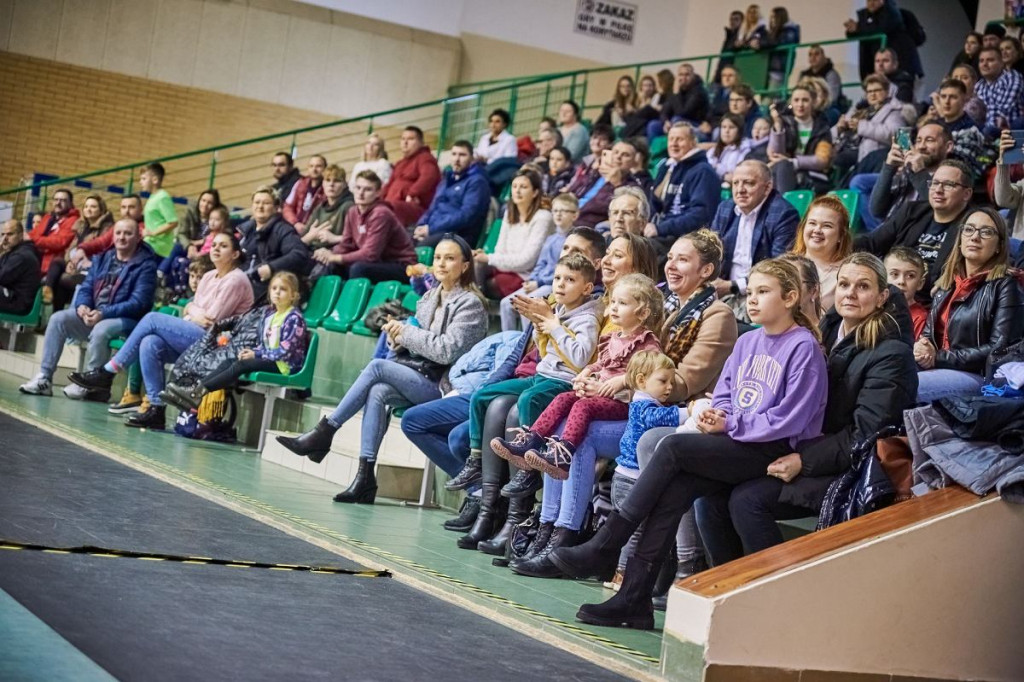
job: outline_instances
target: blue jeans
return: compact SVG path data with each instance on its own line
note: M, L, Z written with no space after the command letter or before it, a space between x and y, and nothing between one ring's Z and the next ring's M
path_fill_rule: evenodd
M404 414L401 420L401 427L406 436L435 464L449 475L453 477L461 471L469 454L469 428L468 423L470 399L469 395L458 395L439 399L411 407Z
M436 383L431 381L415 370L390 360L374 359L362 371L353 385L341 400L335 410L326 420L337 429L363 408L363 418L361 434L360 457L371 461L375 460L390 420L390 408L418 405L440 398L440 392Z
M918 403L928 403L946 397L980 395L980 390L984 383L984 377L968 372L946 369L934 369L918 372L919 387L918 396Z
M592 497L595 475L596 458L613 459L619 455L619 444L626 427L627 421L596 421L591 424L586 436L577 448L567 479L561 482L545 474L544 479L541 518L542 522L554 522L556 526L573 530L580 530Z
M91 328L85 324L74 309L65 309L52 315L47 325L43 345L43 354L40 371L48 380L52 379L65 344L68 340L87 341L85 370L97 369L104 364L109 356L109 342L130 331L136 324L135 320L127 318L119 318L103 319Z
M860 195L860 199L858 203L858 213L865 231L870 232L875 230L881 223L882 219L875 216L871 213L869 205L872 191L879 177L879 173L865 173L854 175L849 182L850 189L858 191Z
M119 370L126 369L137 360L140 364L147 395L151 403L158 406L163 404L158 395L164 389L165 377L164 364L175 362L190 346L203 337L206 330L197 324L163 313L151 312L142 319L129 336L124 345L111 361Z

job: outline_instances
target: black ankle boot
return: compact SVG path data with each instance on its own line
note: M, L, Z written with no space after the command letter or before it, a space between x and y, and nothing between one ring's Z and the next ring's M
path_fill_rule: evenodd
M444 488L449 491L453 491L464 490L469 487L481 482L482 478L482 458L471 456L467 460L462 470L453 478L445 482Z
M647 630L653 629L655 624L650 596L653 585L657 577L657 567L650 562L633 556L628 561L620 590L607 601L601 604L583 604L575 617L585 623L610 627L626 627Z
M599 530L589 541L580 546L562 549L552 554L550 559L562 572L567 577L581 579L595 577L601 580L609 580L613 577L621 549L627 542L639 524L633 523L613 511Z
M668 594L672 586L679 581L706 570L709 568L704 557L700 556L694 559L676 562L674 551L664 562L659 573L653 589L652 598L653 608L658 611L666 611Z
M509 483L504 486L501 491L502 496L512 499L532 496L543 486L543 478L540 471L520 469L516 473L512 478Z
M139 412L128 417L124 422L125 426L136 428L147 428L153 430L163 430L166 428L165 405L152 405L144 412Z
M501 556L505 554L506 545L514 527L527 519L532 512L535 502L533 497L511 499L508 504L508 513L504 525L490 538L479 543L477 549L487 554Z
M447 520L442 524L445 530L465 533L473 526L480 510L480 498L468 494L464 499L457 516Z
M556 578L561 577L561 571L550 559L551 553L559 548L573 547L579 532L567 528L555 527L545 547L538 551L536 555L530 559L510 563L510 567L515 573L531 577L548 578Z
M297 437L277 436L276 440L290 451L300 456L305 456L317 463L321 462L326 456L330 450L334 434L338 429L330 424L324 416L313 429ZM362 472L362 462L366 460L360 459L360 472Z
M488 483L483 485L482 489L480 509L475 522L467 534L456 541L459 548L475 550L480 542L490 537L504 523L507 510L507 502L499 497L499 486L495 483Z
M334 502L373 504L378 487L375 476L375 462L364 458L359 458L359 465L356 475L348 488L334 496Z
M545 548L554 530L554 522L544 522L539 525L536 535L526 551L521 557L517 558L510 557L509 565L514 561L526 561L532 558Z

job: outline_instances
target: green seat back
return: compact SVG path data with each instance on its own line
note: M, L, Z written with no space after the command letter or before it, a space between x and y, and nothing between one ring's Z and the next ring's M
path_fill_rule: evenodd
M751 52L738 54L734 59L734 66L743 76L743 82L750 85L755 90L764 89L768 83L768 71L770 56L770 52L766 51Z
M417 259L418 263L428 266L432 266L434 251L434 247L430 246L418 246L416 249Z
M262 372L251 373L243 377L242 380L298 389L309 389L312 385L319 340L317 333L314 329L307 329L310 337L306 356L302 368L296 374L284 375L276 373Z
M509 201L511 194L511 182L504 185L499 195L498 201L501 205L505 204Z
M729 200L732 198L732 194L731 189L727 188L722 188L720 194L720 199L723 201Z
M796 190L787 192L782 196L794 206L800 215L802 219L805 215L811 202L815 199L813 192L809 190Z
M667 136L660 136L652 139L650 146L650 156L652 164L662 159L667 157Z
M41 288L37 292L32 307L29 312L23 315L19 315L8 313L0 313L0 322L4 322L12 324L22 325L26 327L34 327L39 325L43 305L42 298L42 292Z
M489 254L494 253L500 234L502 223L501 218L497 218L492 224L487 234L483 247L484 252Z
M358 278L345 281L341 294L331 314L323 321L322 326L329 330L344 333L350 330L353 323L363 315L369 297L371 286L369 280L365 278Z
M381 305L390 299L399 298L399 294L401 283L397 281L386 281L377 284L374 288L365 309L367 311L377 306ZM364 336L375 336L378 334L366 327L363 319L359 319L351 328L352 333Z
M415 313L417 302L420 300L421 296L414 291L409 291L404 296L402 302L402 306L411 312Z
M156 311L157 312L169 315L175 317L181 317L181 309L170 305L160 306Z
M850 220L850 231L856 231L859 229L860 224L858 207L861 197L859 191L849 189L831 191L830 193L840 199L848 211Z
M327 275L321 277L317 280L303 313L307 326L313 328L320 326L336 305L342 288L342 279L334 275Z

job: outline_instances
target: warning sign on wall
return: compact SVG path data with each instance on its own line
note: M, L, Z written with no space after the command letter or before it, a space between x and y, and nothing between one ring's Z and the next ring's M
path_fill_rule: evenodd
M636 22L637 9L636 5L615 0L578 0L574 26L575 32L626 44L632 44Z

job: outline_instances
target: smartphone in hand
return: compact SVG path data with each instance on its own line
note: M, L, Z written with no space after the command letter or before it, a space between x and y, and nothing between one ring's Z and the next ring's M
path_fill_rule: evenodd
M906 151L911 150L911 142L912 128L908 127L902 127L898 129L895 138L896 144L901 150Z
M1024 164L1024 130L1011 130L1010 133L1014 141L1014 146L1010 149L1003 151L1003 163L1007 165L1018 164Z

